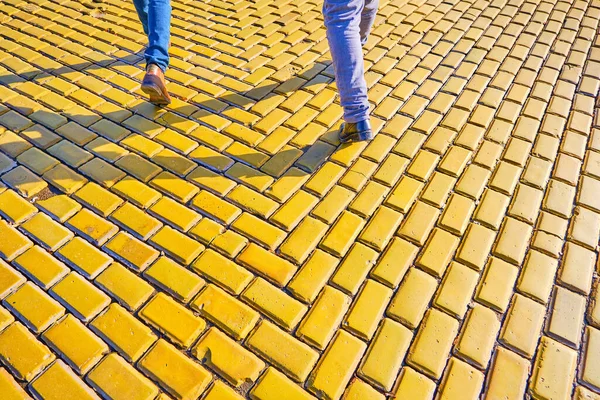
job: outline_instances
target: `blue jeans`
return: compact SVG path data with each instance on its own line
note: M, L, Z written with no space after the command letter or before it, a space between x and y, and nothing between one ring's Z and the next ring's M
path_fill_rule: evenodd
M366 42L376 16L378 7L378 0L325 0L323 8L324 18L337 86L339 92L341 104L344 110L344 120L349 123L355 123L368 119L369 107L366 82L364 76L364 64L362 47Z
M145 52L146 65L155 64L165 71L169 63L169 55L168 50L170 38L170 30L171 8L170 0L133 0L136 9L141 23L145 32L148 37L148 46Z

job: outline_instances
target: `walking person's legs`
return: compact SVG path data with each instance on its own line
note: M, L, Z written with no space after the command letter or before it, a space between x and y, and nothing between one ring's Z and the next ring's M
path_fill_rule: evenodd
M142 82L142 90L149 95L151 103L162 105L169 104L171 100L167 90L164 78L164 74L169 64L169 52L171 7L170 0L134 0L134 4L136 8L141 23L148 38L148 45L145 52L146 68L146 74Z
M364 76L364 65L361 40L361 18L366 0L325 0L323 8L325 25L335 73L336 81L341 103L344 110L344 117L345 123L340 134L340 141L345 142L360 140L369 140L373 137L368 115L369 107L366 82Z

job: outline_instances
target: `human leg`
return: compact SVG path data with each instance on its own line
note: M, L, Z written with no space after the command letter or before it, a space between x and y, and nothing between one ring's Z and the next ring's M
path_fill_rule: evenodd
M379 4L379 0L365 0L364 7L361 14L360 27L360 32L361 44L365 45L367 41L377 14Z
M361 15L365 0L325 0L323 9L326 29L336 80L341 102L344 109L344 120L349 123L356 123L368 119L368 113L369 107L368 103L366 82L364 76L364 65L359 27Z

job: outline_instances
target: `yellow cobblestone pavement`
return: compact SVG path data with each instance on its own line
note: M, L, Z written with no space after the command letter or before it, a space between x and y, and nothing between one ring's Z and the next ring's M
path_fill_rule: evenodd
M375 137L373 142L340 146L336 136L342 113L336 93L319 0L177 0L173 2L172 68L166 73L175 102L162 110L147 103L140 89L145 39L131 1L1 0L0 13L0 399L207 399L305 400L310 398L361 400L408 399L600 399L600 315L597 256L600 227L600 123L595 102L600 88L600 0L382 0L372 35L364 50Z

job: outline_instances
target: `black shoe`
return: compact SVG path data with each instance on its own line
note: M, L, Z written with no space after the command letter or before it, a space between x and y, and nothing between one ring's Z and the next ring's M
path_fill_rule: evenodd
M373 139L373 134L369 120L365 120L357 123L346 123L342 124L339 135L339 139L341 143L355 142L360 141L368 141Z

